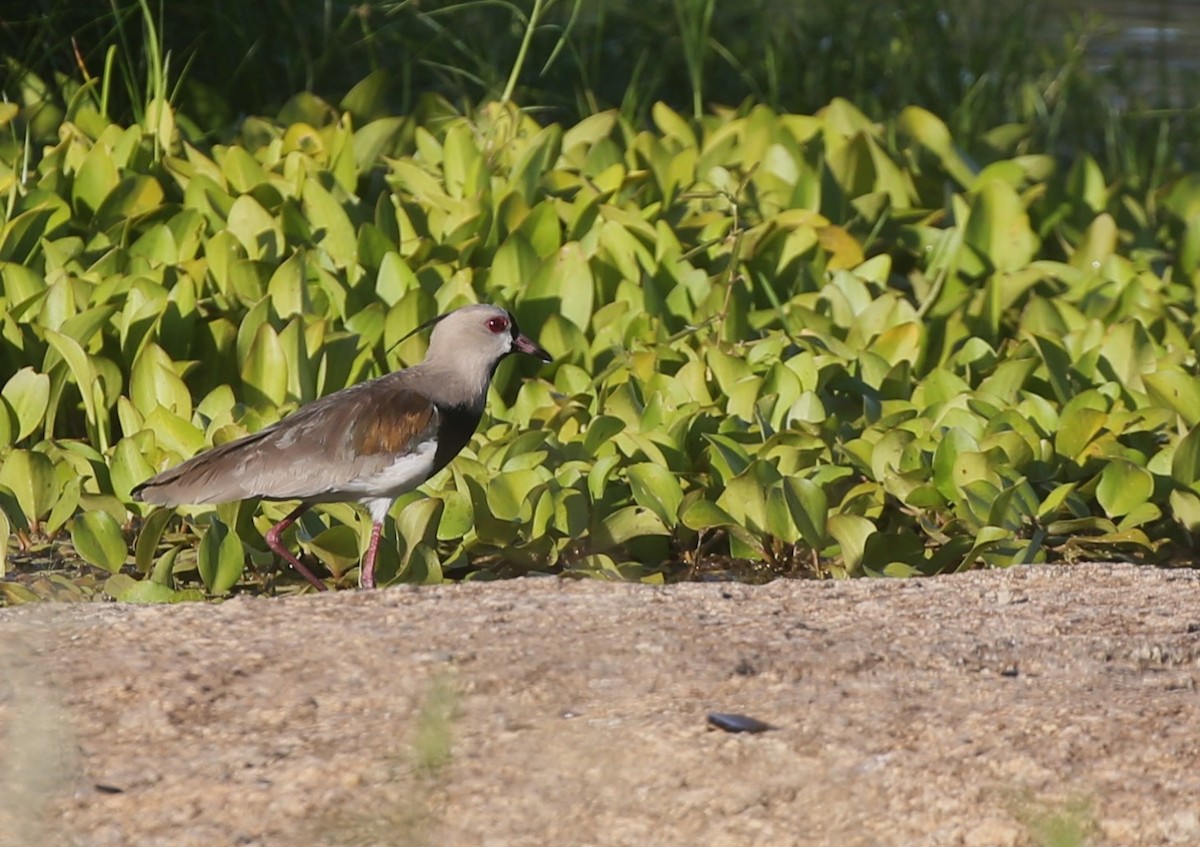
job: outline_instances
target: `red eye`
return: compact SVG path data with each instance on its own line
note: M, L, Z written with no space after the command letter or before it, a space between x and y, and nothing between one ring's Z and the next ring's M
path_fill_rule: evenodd
M505 332L509 327L509 321L503 317L493 317L486 320L486 325L491 332L498 334Z

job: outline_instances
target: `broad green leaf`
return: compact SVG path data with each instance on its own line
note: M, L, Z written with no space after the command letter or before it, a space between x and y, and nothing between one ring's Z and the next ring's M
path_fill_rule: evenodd
M1055 447L1058 453L1069 459L1079 460L1087 447L1100 432L1108 421L1108 416L1105 412L1085 407L1076 407L1062 419L1055 441Z
M1096 492L1097 499L1101 506L1109 517L1120 517L1128 514L1138 507L1144 505L1154 491L1154 479L1148 471L1130 462L1116 460L1107 464L1101 473Z
M1076 245L1070 260L1073 266L1082 270L1098 271L1103 263L1113 254L1117 246L1119 234L1117 224L1109 214L1103 213L1095 218Z
M249 350L242 364L241 375L247 390L247 399L259 406L267 405L280 406L287 397L289 369L279 337L268 323L264 323L259 326Z
M347 268L354 264L357 254L357 242L353 226L345 210L332 193L325 188L316 177L312 176L305 181L302 196L304 212L314 231L319 237L318 245L337 268Z
M270 262L277 262L283 255L285 243L282 227L278 220L264 209L253 196L246 194L236 198L228 213L226 224L227 231L237 238L245 250L245 255L253 259L260 259Z
M534 279L541 262L533 248L522 234L516 233L506 239L496 252L489 273L489 283L494 290L501 292L508 296L523 289Z
M1200 479L1200 424L1192 427L1176 447L1171 466L1171 476L1178 485L1185 488L1193 488Z
M257 186L268 182L268 177L258 162L241 146L232 146L218 151L218 161L221 167L221 174L236 194L246 194Z
M737 523L756 533L767 533L771 531L767 499L770 492L778 486L780 479L778 471L766 461L756 459L739 475L728 481L716 503L733 517ZM780 500L776 489L773 499Z
M0 485L8 488L12 493L26 521L30 524L37 522L48 513L58 498L53 463L44 453L34 451L15 449L8 452L0 465Z
M847 571L852 573L859 570L868 538L876 531L876 527L869 519L858 515L839 513L830 516L827 523L827 531L840 547L842 560Z
M455 123L447 128L444 139L442 166L446 189L451 196L458 198L475 195L481 190L484 174L484 157L475 142L472 128L466 120Z
M826 532L828 513L828 505L826 493L822 487L811 480L791 477L785 477L783 491L791 517L805 543L817 551L827 544Z
M1169 498L1170 514L1183 528L1194 535L1200 534L1200 497L1194 491L1176 490L1171 492Z
M492 515L500 520L513 521L519 520L533 508L528 500L529 492L542 481L541 476L533 470L525 469L503 472L491 479L487 487L487 501Z
M18 427L13 440L18 441L23 440L41 427L47 410L50 392L50 379L46 374L38 373L31 367L24 367L17 371L4 386L1 393L16 415Z
M164 407L180 417L190 418L192 413L192 401L190 391L178 374L169 355L155 343L148 343L140 351L134 361L130 377L129 396L137 410L145 416L150 414L159 407Z
M382 301L390 307L396 305L406 294L417 288L419 284L415 275L400 254L395 252L389 252L382 260L376 280L376 293Z
M160 508L151 512L142 523L134 548L135 567L144 576L149 576L153 568L155 554L161 541L168 522L172 516L172 510ZM126 443L126 439L120 443Z
M599 458L595 461L587 475L588 492L593 501L599 501L603 499L607 484L612 474L622 461L622 457L614 452Z
M162 447L182 458L189 458L205 447L204 434L194 424L180 417L164 407L159 407L146 417L143 428L152 432L157 443Z
M975 175L956 150L951 134L945 124L931 112L917 106L907 106L900 114L897 121L898 128L937 156L946 172L964 188L971 188Z
M583 449L586 454L594 456L600 455L602 448L611 443L611 439L626 428L626 423L619 418L606 415L599 415L591 420L583 441Z
M99 411L91 388L97 384L99 377L88 355L74 338L49 329L46 333L46 339L67 363L82 398L87 421L93 426L97 424Z
M1149 395L1154 401L1176 412L1187 426L1192 427L1200 422L1200 385L1195 377L1180 370L1171 369L1143 374L1142 379Z
M956 497L959 481L955 476L955 464L960 453L973 453L977 456L978 445L974 438L962 428L953 428L946 432L937 445L933 458L933 481L939 493L948 500L952 500Z
M27 262L37 249L39 243L46 235L59 213L56 207L41 207L17 214L0 227L0 261L18 263L15 267ZM25 301L26 297L20 296L18 292L27 290L32 281L27 278L33 275L33 271L5 268L5 281L16 279L23 283L22 287L9 294L13 301L19 303Z
M104 593L118 602L145 604L156 604L200 601L204 599L204 593L198 589L176 590L166 585L148 580L136 580L124 574L117 574L104 582Z
M77 210L84 214L95 214L105 199L116 187L120 179L118 167L111 151L100 145L95 145L86 155L72 183L72 201Z
M242 540L222 522L214 519L202 535L197 553L197 564L200 575L207 591L211 595L225 595L239 582L243 572L245 556Z
M360 560L359 537L354 528L344 525L335 525L308 540L300 542L302 547L314 556L337 578L352 569Z
M668 529L676 525L680 505L683 499L683 493L679 480L666 468L650 463L640 463L629 467L627 471L634 499L641 506L652 511Z
M439 540L453 540L462 538L470 532L474 524L474 511L473 502L468 492L461 489L443 491L442 496L444 508L438 530L437 536Z
M340 103L340 107L354 116L356 124L382 118L389 114L388 110L387 95L394 75L384 68L378 68L351 87Z
M153 213L161 208L164 198L164 193L161 185L155 178L140 174L127 174L106 197L96 213L96 218L103 223L115 223Z
M174 587L174 570L177 559L181 550L177 546L168 550L154 562L150 575L150 581L168 587Z
M664 135L677 139L684 148L694 148L698 145L695 135L686 121L663 102L659 101L652 106L652 116L655 123Z
M72 524L71 531L72 544L81 557L87 562L113 574L117 573L123 566L128 556L128 546L119 525L115 519L105 511L88 511L76 517Z
M56 491L56 498L41 528L47 536L52 537L58 533L76 513L83 498L83 485L86 479L80 475L66 480ZM114 520L123 520L125 516L124 509L119 509L120 514L114 516ZM55 470L61 471L66 470L65 463Z
M425 584L438 583L444 581L437 551L437 533L444 507L439 498L423 497L404 507L396 521L396 530L403 542L404 550L400 565L400 575L404 581Z
M680 517L680 522L690 529L697 531L737 525L735 519L714 503L706 500L697 500L685 507Z
M601 552L625 544L634 539L645 536L660 536L670 534L655 513L637 506L628 506L610 513L593 532L594 544L593 549Z

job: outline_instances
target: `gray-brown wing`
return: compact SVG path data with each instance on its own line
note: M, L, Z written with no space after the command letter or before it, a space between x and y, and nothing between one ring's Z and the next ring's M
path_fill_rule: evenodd
M320 500L353 487L353 482L376 475L435 435L440 417L426 396L405 388L397 373L323 397L266 429L212 449L152 478L134 491L134 498L163 505L204 504L251 498Z

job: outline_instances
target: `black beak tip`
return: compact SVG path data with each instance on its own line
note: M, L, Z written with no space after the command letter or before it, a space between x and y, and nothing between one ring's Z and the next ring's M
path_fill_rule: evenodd
M545 363L551 363L553 360L549 353L531 340L526 336L521 334L516 337L513 345L516 350L539 359Z

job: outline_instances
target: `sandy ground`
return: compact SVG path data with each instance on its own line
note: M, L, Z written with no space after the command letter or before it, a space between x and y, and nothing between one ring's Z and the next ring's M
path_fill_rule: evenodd
M767 585L691 584L662 587L542 579L158 607L95 604L26 606L0 612L0 846L441 845L738 845L1198 845L1200 835L1200 572L1092 565L983 572L921 581L777 582ZM761 734L733 734L707 726L711 711L747 714L775 727Z

